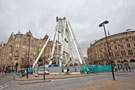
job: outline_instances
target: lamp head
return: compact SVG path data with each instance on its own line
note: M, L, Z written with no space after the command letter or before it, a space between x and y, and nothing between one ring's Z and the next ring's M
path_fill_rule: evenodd
M102 23L107 24L110 22L106 20Z
M99 27L102 27L103 25L103 23L99 24Z
M105 24L108 24L110 22L106 20L100 24L99 23L99 27L101 27Z

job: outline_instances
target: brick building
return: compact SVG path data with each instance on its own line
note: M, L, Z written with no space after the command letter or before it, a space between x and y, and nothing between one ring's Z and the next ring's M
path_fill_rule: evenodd
M9 38L7 43L0 43L0 67L13 66L15 66L16 63L18 63L18 68L21 68L26 67L26 61L30 61L30 65L32 66L34 62L42 48L44 44L48 38L48 35L45 35L44 38L40 39L35 38L30 31L25 34L23 34L19 31L17 34L11 33L10 37ZM43 64L43 60L45 60L45 63L48 64L48 58L51 56L49 56L51 52L52 41L49 41L49 44L48 42L47 46L44 51L40 58L39 62L41 63L39 64Z
M125 32L124 32L108 36L108 40L110 53L111 58L115 64L116 65L121 64L135 66L135 31L127 31ZM90 46L87 50L87 52L89 64L95 64L104 65L108 63L106 62L108 58L107 59L108 55L106 41L106 40L107 39L103 38L101 39L97 41L96 40L94 44L90 44Z

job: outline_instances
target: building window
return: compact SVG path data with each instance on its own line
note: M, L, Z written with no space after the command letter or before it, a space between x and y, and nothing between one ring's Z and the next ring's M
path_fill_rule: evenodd
M20 41L20 37L19 39L17 36L16 41Z
M19 47L19 44L16 44L16 47Z
M133 51L132 50L128 50L128 55L133 55Z
M29 47L27 47L27 50L29 50Z
M23 54L25 54L24 50L22 53Z
M126 37L125 41L129 41L128 37L127 39Z
M135 40L135 37L132 37L132 40Z
M120 39L119 41L121 44L122 40L122 39Z
M100 49L100 52L102 52L102 49Z
M37 50L37 48L34 48L34 50Z
M23 43L24 44L26 44L26 38L24 38Z
M128 49L130 46L130 44L127 44Z
M35 50L33 54L35 57L36 53Z
M25 46L22 47L25 48Z
M17 53L20 51L16 50L16 54Z
M115 56L119 56L119 52L115 52Z
M114 49L117 49L117 46L114 46Z
M25 64L25 62L24 58L21 58L22 65L23 64Z
M30 40L28 40L28 46L30 44Z
M124 46L119 44L118 47L119 48L124 48Z
M125 51L121 51L122 56L126 56L126 52Z
M100 58L103 58L103 56L104 55L100 54Z
M114 53L110 52L110 56L113 56L113 54Z
M112 50L111 46L109 46L109 50Z
M31 44L32 45L34 45L34 41L32 39Z
M135 48L135 44L134 42L134 46Z
M123 44L122 46L121 44L121 48L124 48Z
M32 61L34 60L30 59L30 63L34 62Z
M43 46L42 45L41 41L39 46Z

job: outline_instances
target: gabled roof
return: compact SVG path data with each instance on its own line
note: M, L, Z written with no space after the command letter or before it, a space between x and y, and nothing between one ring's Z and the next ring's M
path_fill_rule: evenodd
M0 43L0 47L4 47L5 45L3 41Z
M22 35L22 33L20 31L20 29L16 35Z
M46 34L43 39L48 39L49 36Z

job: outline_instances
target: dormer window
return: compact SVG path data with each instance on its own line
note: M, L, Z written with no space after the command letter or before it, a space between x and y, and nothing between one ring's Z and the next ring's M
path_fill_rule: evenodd
M20 41L20 37L19 39L17 36L16 41Z
M39 46L43 46L42 45L41 41Z

